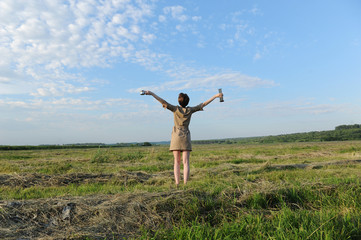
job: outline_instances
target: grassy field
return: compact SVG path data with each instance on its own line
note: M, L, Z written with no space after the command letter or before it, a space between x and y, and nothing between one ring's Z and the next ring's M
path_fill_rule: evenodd
M324 142L314 143L194 145L190 160L191 172L190 182L186 186L181 185L179 189L174 188L173 171L173 157L166 146L83 149L0 151L0 239L101 239L361 239L361 141L349 141L345 142Z

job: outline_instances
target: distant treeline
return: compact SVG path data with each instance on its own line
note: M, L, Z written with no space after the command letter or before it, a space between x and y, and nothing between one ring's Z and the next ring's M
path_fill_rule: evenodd
M342 125L335 127L335 130L323 131L317 131L302 133L287 134L281 135L270 136L258 137L242 138L238 138L218 140L207 140L193 141L194 144L221 144L244 143L267 143L290 142L309 142L332 141L361 140L361 124L355 124L353 125Z
M302 133L297 133L280 135L270 136L257 137L239 138L225 139L203 140L192 141L193 144L236 144L243 143L241 144L262 143L270 143L293 142L309 142L334 141L361 140L361 124L356 124L352 125L342 125L335 127L335 130L323 131L317 131ZM148 142L143 143L118 143L114 144L94 143L67 144L63 145L42 145L34 146L30 145L18 146L0 146L0 150L21 150L64 149L92 148L111 147L127 147L150 146L155 145Z
M356 129L361 129L361 124L355 124L351 125L342 125L335 127L335 130L341 130Z
M143 142L145 143L120 143L114 144L94 143L82 143L74 144L54 145L22 145L18 146L0 145L0 150L36 150L55 149L82 149L93 148L97 148L108 147L106 148L113 147L126 147L147 146L152 146L152 144L148 142Z

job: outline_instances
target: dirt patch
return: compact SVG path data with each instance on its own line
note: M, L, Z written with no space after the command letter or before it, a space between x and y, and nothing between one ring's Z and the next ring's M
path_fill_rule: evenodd
M141 172L133 172L125 171L115 174L95 174L79 173L59 175L49 175L32 173L26 174L11 174L0 175L0 186L20 187L25 188L36 186L43 186L47 187L52 186L65 186L71 184L101 183L105 183L109 181L113 181L119 183L123 183L125 184L137 182L142 183L153 177L153 175Z

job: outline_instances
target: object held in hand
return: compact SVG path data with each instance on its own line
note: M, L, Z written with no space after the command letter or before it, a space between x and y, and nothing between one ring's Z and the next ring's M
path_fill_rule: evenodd
M224 102L223 96L221 97L220 98L220 102ZM220 89L222 88L218 89L219 93L222 93L222 89Z
M145 95L146 91L145 93L145 90L141 90L140 95Z

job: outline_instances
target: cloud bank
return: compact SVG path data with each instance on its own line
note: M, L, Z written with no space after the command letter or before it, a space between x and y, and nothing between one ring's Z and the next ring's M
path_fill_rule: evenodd
M71 69L88 68L96 66L105 67L111 65L116 56L126 60L135 55L136 44L150 44L155 37L152 33L145 31L144 20L152 15L152 4L144 1L124 1L116 0L99 2L94 0L78 1L73 0L65 1L47 1L5 0L0 3L0 53L2 57L0 61L0 83L12 83L20 79L32 82L40 87L32 95L46 96L52 93L56 95L66 92L70 93L90 90L87 86L80 86L81 75L72 73Z
M62 96L90 91L94 89L84 77L74 69L97 67L108 67L118 61L131 62L140 65L150 71L161 72L174 79L159 88L167 89L173 87L179 89L191 87L199 88L210 84L215 85L220 80L231 86L242 87L248 87L274 84L267 81L236 73L217 73L212 76L204 69L196 69L176 60L168 53L157 52L152 50L151 45L158 38L157 25L173 22L177 31L185 31L193 23L201 21L202 17L187 13L187 9L179 5L164 7L157 17L155 11L155 1L140 1L122 0L100 1L91 0L47 1L5 0L0 3L0 53L2 57L0 61L0 84L16 85L19 81L32 82L32 87L28 87L28 94L37 97ZM24 93L24 89L13 87L2 88L2 94ZM255 59L261 58L258 54ZM180 79L192 79L186 81Z

